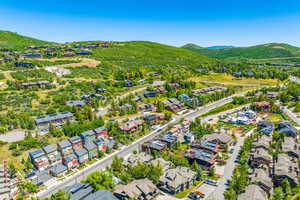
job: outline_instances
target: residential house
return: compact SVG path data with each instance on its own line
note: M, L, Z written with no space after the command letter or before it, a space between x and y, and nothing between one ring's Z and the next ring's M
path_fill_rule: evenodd
M185 106L182 102L179 101L175 98L170 98L170 99L162 101L165 106L165 108L175 113L179 112L187 108Z
M157 92L162 93L164 93L166 91L165 87L161 86L161 87L156 88Z
M151 155L144 152L140 152L142 153L134 154L130 155L125 161L125 165L127 165L136 166L139 162L144 163L148 163L154 158Z
M223 147L225 145L232 145L233 141L233 140L232 136L225 133L215 133L211 134L207 134L203 136L202 140L204 140L208 141L213 142L220 145L220 147Z
M32 62L24 61L17 61L19 62L15 62L15 66L18 67L23 67L30 68L34 67L33 63Z
M84 49L82 50L74 53L77 55L80 56L87 56L92 54L92 51L88 49Z
M48 145L44 147L43 148L43 149L47 156L50 164L53 165L57 165L55 164L61 163L61 156L60 152L59 152L56 144L51 144L49 145Z
M104 139L108 139L109 136L108 131L104 126L100 126L102 127L99 127L93 130L95 132L96 136L96 138L99 138L100 137Z
M55 177L59 177L64 176L67 172L68 168L64 165L60 163L58 164L57 164L51 167L49 171L50 174Z
M291 157L299 158L300 156L300 145L297 139L296 139L292 137L284 137L284 140L281 145L281 150L286 153Z
M167 148L167 144L159 140L153 140L151 141L150 141L144 144L143 145L142 147L144 151L149 152L149 153L153 151L157 151L161 152L165 149Z
M271 141L272 143L272 138L268 136L264 135L260 136L254 139L253 143L252 141L252 145L251 152L253 151L254 153L256 149L263 148L267 151L269 149L270 145Z
M236 115L239 117L246 117L250 119L252 119L256 117L256 113L255 112L251 110L246 110L248 111L240 112Z
M145 104L138 105L139 110L141 110L143 112L155 112L156 110L156 108L154 104L150 103L143 103Z
M69 140L64 140L58 143L58 150L61 152L62 156L66 156L71 154L73 153L73 149L71 143L70 144Z
M264 109L269 108L271 104L269 102L265 101L260 101L262 102L255 102L254 105L262 109Z
M281 153L279 154L278 154L277 158L274 164L273 175L274 186L276 187L280 186L283 180L286 179L288 180L291 186L292 187L297 186L295 185L299 184L298 177L299 173L299 169L297 161L293 158L288 156L287 154Z
M224 91L228 89L224 87L214 86L212 87L202 88L200 89L192 90L193 95L209 94L213 93L217 91Z
M245 192L239 195L237 199L238 200L267 200L268 198L267 193L257 185L253 184L249 184L245 189Z
M98 88L97 87L96 92L101 93L103 93L107 91L107 89L103 88Z
M25 58L41 58L41 54L39 53L22 53L21 56Z
M132 199L147 200L154 199L159 193L158 189L156 187L150 180L146 179L138 179L140 180L135 180L130 183L126 185L121 184L116 186L113 192L116 197L123 200L131 198Z
M196 172L195 172L188 168L180 166L177 167L172 169L168 169L160 179L159 188L169 193L174 194L192 187L193 185L194 180L196 180Z
M65 104L72 107L74 106L75 107L82 107L87 103L83 100L71 100L73 101L69 101Z
M195 140L195 134L193 133L188 133L184 135L184 137L185 143L190 144L192 144Z
M88 160L89 158L88 151L84 148L80 148L82 149L79 149L75 151L75 156L76 154L79 163L82 164Z
M257 167L262 166L262 165L267 167L270 170L272 167L272 161L273 161L272 157L265 148L255 148L251 153L250 158L250 162L252 166Z
M100 138L97 138L94 142L96 145L99 152L105 152L107 148L106 142L105 141L102 137L98 137Z
M184 154L187 159L188 159L191 164L195 162L195 161L203 168L208 170L209 169L213 168L216 161L216 156L217 154L211 151L203 149L188 149Z
M278 124L278 129L279 133L283 133L287 136L293 137L297 137L298 135L298 130L294 127L293 127L289 121L280 121Z
M98 149L95 143L93 142L87 142L84 144L84 148L88 151L88 155L89 159L92 159L97 157L98 155Z
M268 171L264 169L260 168L255 168L253 174L252 174L249 176L250 180L250 182L256 183L262 189L270 196L272 192L273 186L272 178L269 175Z
M68 192L70 195L70 200L83 200L91 194L92 194L93 190L94 190L92 186L90 184L84 183L75 183L75 184L68 186L64 188L64 191Z
M267 91L267 97L273 99L273 98L277 98L279 94L279 92L277 92Z
M272 134L274 130L274 123L270 121L259 121L258 125L257 126L260 132L261 132L268 135Z
M30 82L22 83L18 86L23 89L38 88L44 87L50 84L50 82L48 81L39 81L35 82Z
M217 153L219 151L220 145L216 143L211 141L201 140L197 140L195 141L191 144L192 148L202 149L213 152L213 153Z
M177 137L167 133L167 134L164 135L159 138L162 142L166 143L168 147L172 147L177 141Z
M126 87L130 87L134 86L134 83L133 82L129 80L125 80L124 85Z
M93 130L90 130L86 131L82 133L80 133L80 137L81 137L84 143L90 143L94 141L95 141L96 137L96 135L94 131Z
M74 151L78 151L76 150L83 148L83 143L82 139L78 136L75 136L69 139L69 140L71 144Z
M79 164L77 156L73 153L68 155L67 155L63 157L63 163L69 170L77 167Z
M137 131L137 130L144 122L144 120L131 120L119 126L119 129L126 132L133 132Z
M37 150L30 152L29 155L30 159L33 164L38 170L42 170L46 169L49 165L49 163L46 153L41 149L37 149Z
M107 190L101 189L89 195L82 200L119 200L115 197L117 196L114 196L112 192L111 192Z
M145 98L152 97L156 97L157 93L156 91L145 91L144 94L143 94Z
M71 121L73 118L73 114L69 112L63 112L61 113L51 114L44 116L37 117L35 121L37 126L42 129L44 128L48 129L48 127L50 123L54 125L55 127L59 127L67 121Z

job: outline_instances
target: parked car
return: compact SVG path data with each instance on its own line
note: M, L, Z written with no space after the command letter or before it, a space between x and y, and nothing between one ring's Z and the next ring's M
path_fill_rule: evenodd
M198 191L194 192L191 192L188 196L190 199L195 200L200 200L205 198L205 195L202 193Z
M234 151L233 147L232 150L231 148L229 152L231 155Z
M214 180L208 179L207 178L204 182L209 185L216 186L218 186L218 182Z

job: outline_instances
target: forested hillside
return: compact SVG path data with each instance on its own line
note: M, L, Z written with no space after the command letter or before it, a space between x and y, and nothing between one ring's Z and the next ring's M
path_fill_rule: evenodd
M16 33L8 31L1 31L0 29L0 48L14 49L17 50L24 48L31 45L35 45L37 46L44 45L55 44L53 43L44 41L29 37L20 35Z
M227 58L246 58L257 59L272 58L291 57L295 57L300 56L300 48L286 44L276 43L268 43L270 44L266 44L248 47L229 48L221 49L214 49L202 48L196 45L184 45L182 48L190 50L209 57L222 59Z
M105 71L110 72L134 72L140 70L149 71L154 70L163 71L168 70L168 73L175 72L174 70L179 70L176 72L180 73L180 70L191 69L195 69L204 64L213 63L214 59L209 58L187 50L175 47L157 43L137 41L131 42L122 42L119 46L112 48L100 48L96 49L93 53L93 57L101 61L100 67Z

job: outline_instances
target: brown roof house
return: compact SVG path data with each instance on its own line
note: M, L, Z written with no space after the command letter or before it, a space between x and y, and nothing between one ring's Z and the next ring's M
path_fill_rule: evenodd
M218 144L221 146L227 145L231 145L231 144L233 141L232 136L225 133L214 133L212 134L207 134L203 136L203 140L217 143Z
M267 152L269 151L263 148L256 148L255 150L251 152L250 158L250 162L252 166L257 167L264 165L270 169L272 168L272 156Z
M159 193L158 189L156 187L150 180L146 179L139 179L141 180L136 180L126 185L121 184L116 186L113 192L116 197L120 199L129 199L147 200L154 199Z
M250 185L249 185L245 188L245 192L239 195L237 199L238 200L267 200L268 198L266 192L257 185L253 184Z
M269 175L268 171L264 169L260 168L255 168L253 174L252 173L249 177L251 182L255 182L258 185L269 195L272 193L273 185L273 183L271 177Z
M119 126L119 129L126 132L135 132L144 122L144 120L133 120L129 121Z
M165 171L165 173L160 179L159 187L163 190L169 193L174 194L189 188L193 186L193 183L197 176L196 177L196 172L195 172L190 169L185 167L180 166L173 169L168 169L170 170Z
M299 170L297 162L295 158L290 157L286 154L280 153L282 154L278 154L277 159L277 160L274 165L273 176L274 185L276 186L280 186L282 181L285 179L286 179L291 183L289 184L293 187L299 184L298 178Z
M292 157L299 158L300 152L300 145L297 140L298 139L296 139L292 137L284 137L284 142L283 140L282 145L281 147L282 151L288 153L288 155Z

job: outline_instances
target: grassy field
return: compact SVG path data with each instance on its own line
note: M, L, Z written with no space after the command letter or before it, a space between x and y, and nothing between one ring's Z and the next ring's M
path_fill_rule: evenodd
M198 82L217 83L227 85L251 85L253 86L258 85L256 86L263 85L276 85L281 83L280 81L272 79L265 79L245 78L235 78L234 76L226 74L220 74L212 73L212 74L193 77L189 78L189 80Z

